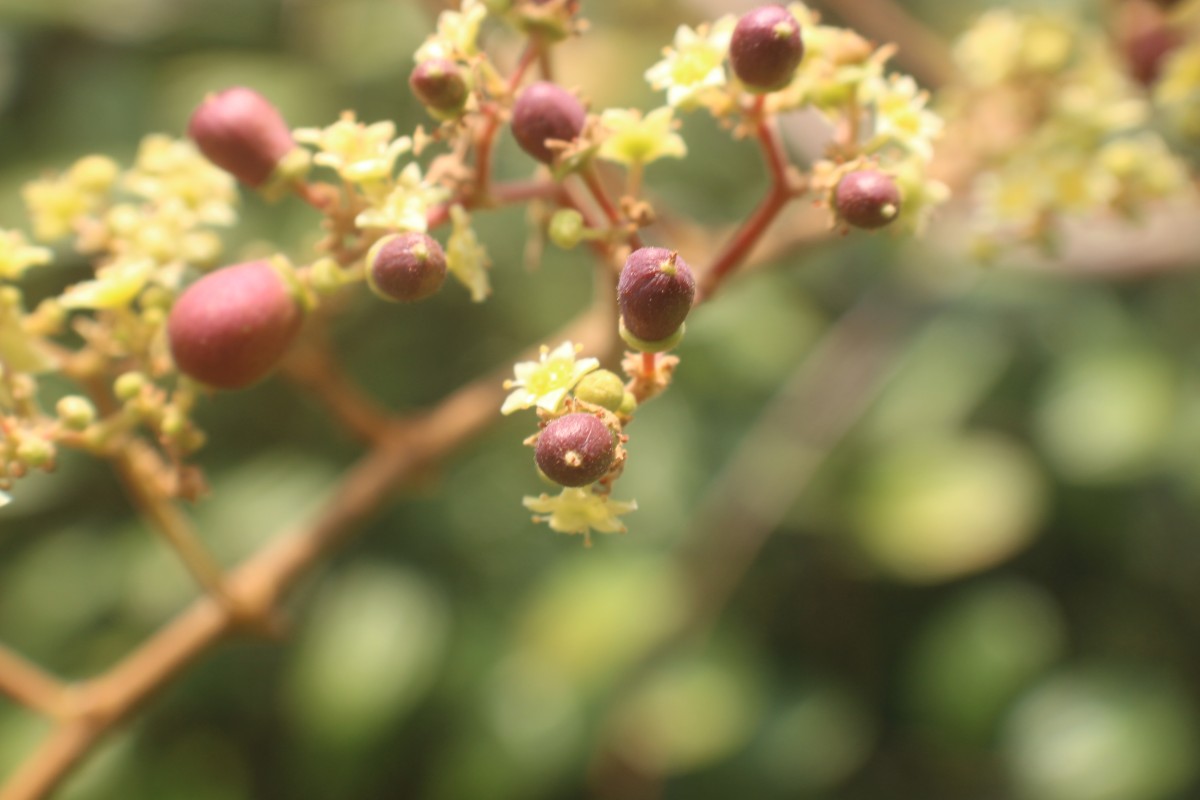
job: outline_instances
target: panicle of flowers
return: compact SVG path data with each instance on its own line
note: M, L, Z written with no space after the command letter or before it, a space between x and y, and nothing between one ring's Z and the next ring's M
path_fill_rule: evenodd
M161 208L172 208L172 213L194 216L195 220L185 219L180 222L190 227L197 224L228 226L236 220L235 206L237 199L235 180L225 171L215 167L189 141L160 134L151 134L141 141L133 167L122 176L121 185L134 196Z
M969 82L963 93L948 102L957 119L954 140L975 150L975 158L991 165L976 176L975 248L980 256L992 257L1004 241L1028 242L1048 250L1056 245L1059 218L1108 212L1137 217L1150 203L1187 191L1187 170L1155 129L1146 97L1134 84L1101 33L1048 14L1021 14L1008 10L987 12L958 42L954 52ZM993 125L999 111L1009 112L1009 127Z
M76 221L94 212L105 203L118 176L119 168L113 160L105 156L93 155L80 159L61 175L46 177L29 182L22 188L22 195L33 226L34 237L40 241L49 242L62 238L72 233Z

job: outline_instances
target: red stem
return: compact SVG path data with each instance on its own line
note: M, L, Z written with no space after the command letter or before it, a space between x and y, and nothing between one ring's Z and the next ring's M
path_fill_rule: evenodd
M696 303L704 302L715 292L728 275L748 257L753 247L769 227L779 213L801 189L791 185L788 174L789 162L777 132L771 120L763 111L764 97L758 97L754 110L757 117L756 133L772 182L768 193L725 245L705 272L698 288Z
M593 197L612 226L618 229L623 223L622 216L612 201L599 177L594 165L589 164L580 171L582 179ZM644 246L639 234L635 230L629 233L628 242L631 248L636 250Z
M496 136L500 125L500 108L496 103L490 103L485 112L487 120L476 144L477 157L476 162L474 195L481 197L487 197L491 175L491 159ZM538 60L540 49L536 41L531 41L526 47L513 73L509 78L506 89L506 94L511 96L532 64Z

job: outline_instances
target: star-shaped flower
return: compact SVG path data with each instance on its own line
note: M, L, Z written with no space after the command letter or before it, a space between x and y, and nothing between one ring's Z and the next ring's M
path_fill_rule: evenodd
M674 109L664 105L643 117L640 111L633 109L608 109L602 112L600 119L601 125L608 132L597 153L600 158L628 165L649 163L663 157L684 158L688 150L684 141L675 131Z
M355 221L359 228L386 228L405 231L422 232L427 231L427 213L431 207L445 199L449 193L442 187L428 184L423 181L420 166L415 162L407 165L401 172L393 189L370 208L360 213Z
M459 11L444 11L439 14L436 32L428 37L415 54L416 62L423 62L435 58L442 59L467 59L478 51L477 43L480 27L487 14L487 8L477 0L463 0Z
M598 494L589 487L579 488L566 488L555 498L544 493L537 497L527 496L523 499L523 505L537 515L533 518L535 522L547 522L552 530L560 533L584 535L584 546L591 546L590 534L592 530L603 533L626 533L626 527L617 517L637 509L636 501L614 501L606 494Z
M865 93L875 106L875 144L890 141L927 160L932 157L932 142L941 132L944 123L938 115L926 108L929 97L928 93L919 89L913 77L893 73L885 79L870 80L865 87Z
M671 106L690 109L703 105L707 96L727 83L724 62L736 20L732 15L726 15L709 26L702 25L695 29L682 24L677 30L672 47L663 48L664 58L646 71L645 78L656 91L666 89L668 102Z
M583 376L599 367L599 361L594 358L576 359L576 354L582 350L582 346L566 341L552 351L546 346L541 347L539 361L519 362L514 366L515 380L505 381L504 388L512 390L502 405L501 413L507 415L519 410L535 406L552 412L557 409L566 395Z
M313 158L313 163L335 169L343 179L355 183L363 184L386 179L391 176L396 158L412 149L412 139L406 136L395 138L395 124L389 120L368 125L357 121L354 112L347 111L333 124L323 129L307 128L295 130L294 137L297 141L314 145L319 151Z

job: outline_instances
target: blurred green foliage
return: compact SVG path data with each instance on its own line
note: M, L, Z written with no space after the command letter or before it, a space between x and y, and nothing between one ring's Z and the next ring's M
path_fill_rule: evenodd
M691 798L1178 800L1198 796L1200 682L1200 382L1194 352L1200 333L1200 282L1193 271L1103 283L1027 271L981 273L929 245L856 235L746 275L691 320L676 387L638 413L621 490L641 501L627 538L603 537L590 552L529 522L519 497L541 490L522 440L528 420L507 419L403 495L296 598L296 633L283 647L233 642L183 677L95 755L60 795L69 800L112 798L558 798L622 795L623 775L652 796ZM179 132L203 92L238 82L272 97L295 126L325 124L343 107L408 128L427 122L404 86L409 56L433 22L418 3L377 0L0 0L0 222L20 226L19 186L45 169L100 150L127 159L146 131ZM67 457L55 477L28 479L0 515L0 639L70 678L111 665L195 595L183 569L131 515L115 481L98 463ZM881 394L808 485L798 482L772 537L707 636L675 638L705 588L675 557L701 525L696 509L730 480L721 467L836 320L868 292L895 308L907 331ZM391 408L419 407L534 341L588 303L587 259L550 248L536 272L522 266L525 226L519 209L479 218L495 262L495 297L480 307L451 290L416 308L386 307L362 293L337 330L348 368ZM201 414L212 441L200 456L215 489L194 514L215 552L231 564L315 505L356 451L310 401L273 382L207 402ZM599 106L655 103L639 76L680 21L697 15L672 3L587 3L596 28L564 52L563 81L581 85ZM687 119L688 160L651 169L649 183L680 211L706 223L735 220L762 190L756 153L699 119ZM299 256L316 237L312 212L247 196L230 253L276 245ZM0 776L31 750L47 724L0 700ZM29 288L33 297L80 278L80 265L68 253ZM498 159L502 173L521 176L531 165L505 138Z

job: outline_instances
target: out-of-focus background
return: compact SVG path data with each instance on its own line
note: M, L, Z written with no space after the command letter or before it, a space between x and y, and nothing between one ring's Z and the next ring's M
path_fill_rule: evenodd
M296 633L283 644L231 643L187 673L95 754L59 795L66 800L414 798L714 798L1178 800L1200 796L1200 313L1200 280L1191 268L1097 279L1015 264L984 271L935 243L857 234L811 248L741 277L691 319L675 386L639 412L617 496L638 498L627 537L601 537L590 551L531 522L519 499L542 490L526 447L529 418L508 418L402 495L295 598ZM20 184L93 151L128 162L145 132L182 133L191 109L206 91L243 83L271 97L293 125L326 125L350 107L364 120L395 119L401 132L428 121L404 85L413 52L433 25L431 6L395 0L0 0L0 227L24 227ZM25 480L0 516L0 640L68 677L87 677L119 659L195 594L174 556L139 524L104 465L67 456L56 475ZM362 295L337 329L348 369L391 408L420 407L547 334L589 302L588 257L549 248L536 272L523 265L525 216L518 209L476 217L495 262L493 298L477 306L451 285L428 303L398 309ZM278 380L205 402L199 418L212 437L200 456L214 490L193 512L210 545L230 564L315 506L357 451L315 405ZM596 108L661 104L641 77L680 24L706 14L683 2L584 2L593 31L562 49L563 82L580 86ZM650 167L648 184L680 212L712 226L740 218L763 192L763 172L755 149L696 114L684 121L689 158ZM227 252L261 252L270 243L301 260L317 234L311 211L247 196ZM47 724L0 698L0 777L31 750ZM920 1L909 7L937 31L951 37L987 4ZM31 277L31 297L84 275L71 259ZM505 135L498 156L502 174L521 176L532 166Z

